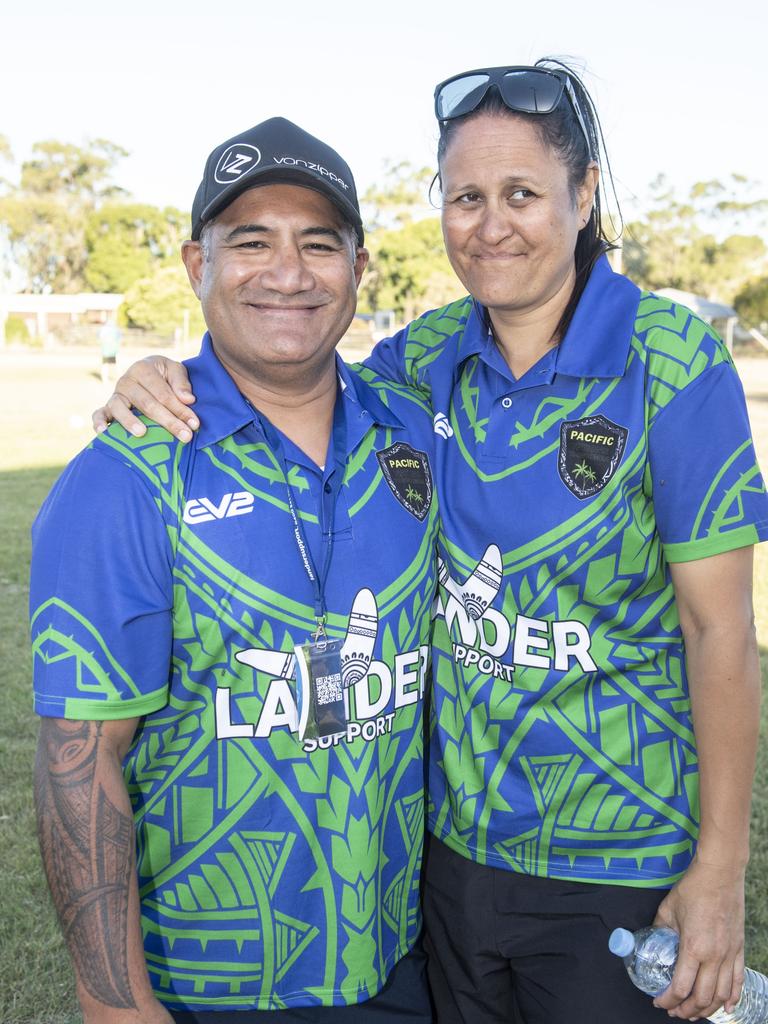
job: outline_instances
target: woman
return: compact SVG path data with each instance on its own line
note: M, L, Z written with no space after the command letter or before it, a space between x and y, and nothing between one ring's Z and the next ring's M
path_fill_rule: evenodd
M449 259L470 296L422 317L374 350L370 368L429 393L434 413L445 544L434 643L428 858L423 899L439 1022L638 1022L705 1015L737 999L743 974L743 882L748 853L749 801L756 743L759 672L751 609L752 545L768 536L768 499L754 459L743 395L722 342L687 310L645 292L609 269L600 217L597 124L592 104L577 76L563 66L542 62L533 67L490 69L459 74L436 88L443 229ZM654 1005L629 985L620 962L606 954L607 935L616 924L634 929L655 919L681 933L681 950L673 985ZM143 387L169 398L152 365L138 366L136 384L122 378L120 394L154 416ZM102 426L109 414L135 427L124 400L115 396L94 420ZM161 367L180 394L184 378L167 362Z

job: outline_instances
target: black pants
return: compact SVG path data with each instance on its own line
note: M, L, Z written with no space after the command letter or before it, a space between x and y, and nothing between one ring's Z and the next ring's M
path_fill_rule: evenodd
M531 877L504 870L481 866L459 855L433 837L428 842L423 895L429 974L438 1024L659 1024L670 1019L665 1011L655 1008L650 997L633 987L621 960L608 952L608 936L617 925L633 930L651 923L666 890L577 883Z
M406 1024L434 1024L426 977L426 958L420 943L392 969L383 990L371 999L352 1006L307 1007L279 1010L232 1010L189 1012L170 1012L176 1024L336 1024L395 1024L400 1021Z

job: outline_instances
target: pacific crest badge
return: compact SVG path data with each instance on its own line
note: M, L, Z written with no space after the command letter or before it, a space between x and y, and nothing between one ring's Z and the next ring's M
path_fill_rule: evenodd
M558 469L561 479L572 493L579 499L587 499L602 490L615 473L624 453L628 431L625 427L616 424L600 414L575 421L567 421L561 424Z
M425 519L431 506L433 486L431 470L426 453L415 449L403 442L398 442L388 448L376 453L384 478L397 501L412 515L420 521Z

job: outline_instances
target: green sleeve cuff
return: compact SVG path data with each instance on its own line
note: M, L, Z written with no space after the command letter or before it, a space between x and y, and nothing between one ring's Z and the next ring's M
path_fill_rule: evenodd
M677 543L664 544L664 554L669 563L687 562L709 557L746 546L752 546L768 538L768 524L748 524L727 532L719 533L715 536Z
M97 700L82 698L64 698L56 696L35 695L35 711L42 716L79 720L110 721L144 716L164 707L168 701L168 688L165 684L162 688L141 697L117 702L106 700Z

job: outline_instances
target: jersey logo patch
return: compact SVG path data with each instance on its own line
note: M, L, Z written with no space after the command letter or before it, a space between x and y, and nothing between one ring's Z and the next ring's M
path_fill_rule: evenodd
M403 442L398 442L388 448L377 452L377 457L387 484L397 500L407 511L421 522L425 519L431 506L433 485L431 471L426 453L415 449Z
M205 497L198 499L191 499L186 502L183 513L183 521L189 525L193 525L204 522L216 521L231 517L247 514L253 512L255 499L253 494L248 492L235 492L226 494L217 502Z
M443 412L439 412L434 416L433 423L435 433L446 440L454 436L454 431L447 416Z
M614 474L624 453L628 430L600 415L573 421L567 421L561 424L558 469L561 479L572 493L579 499L587 499L602 490Z

